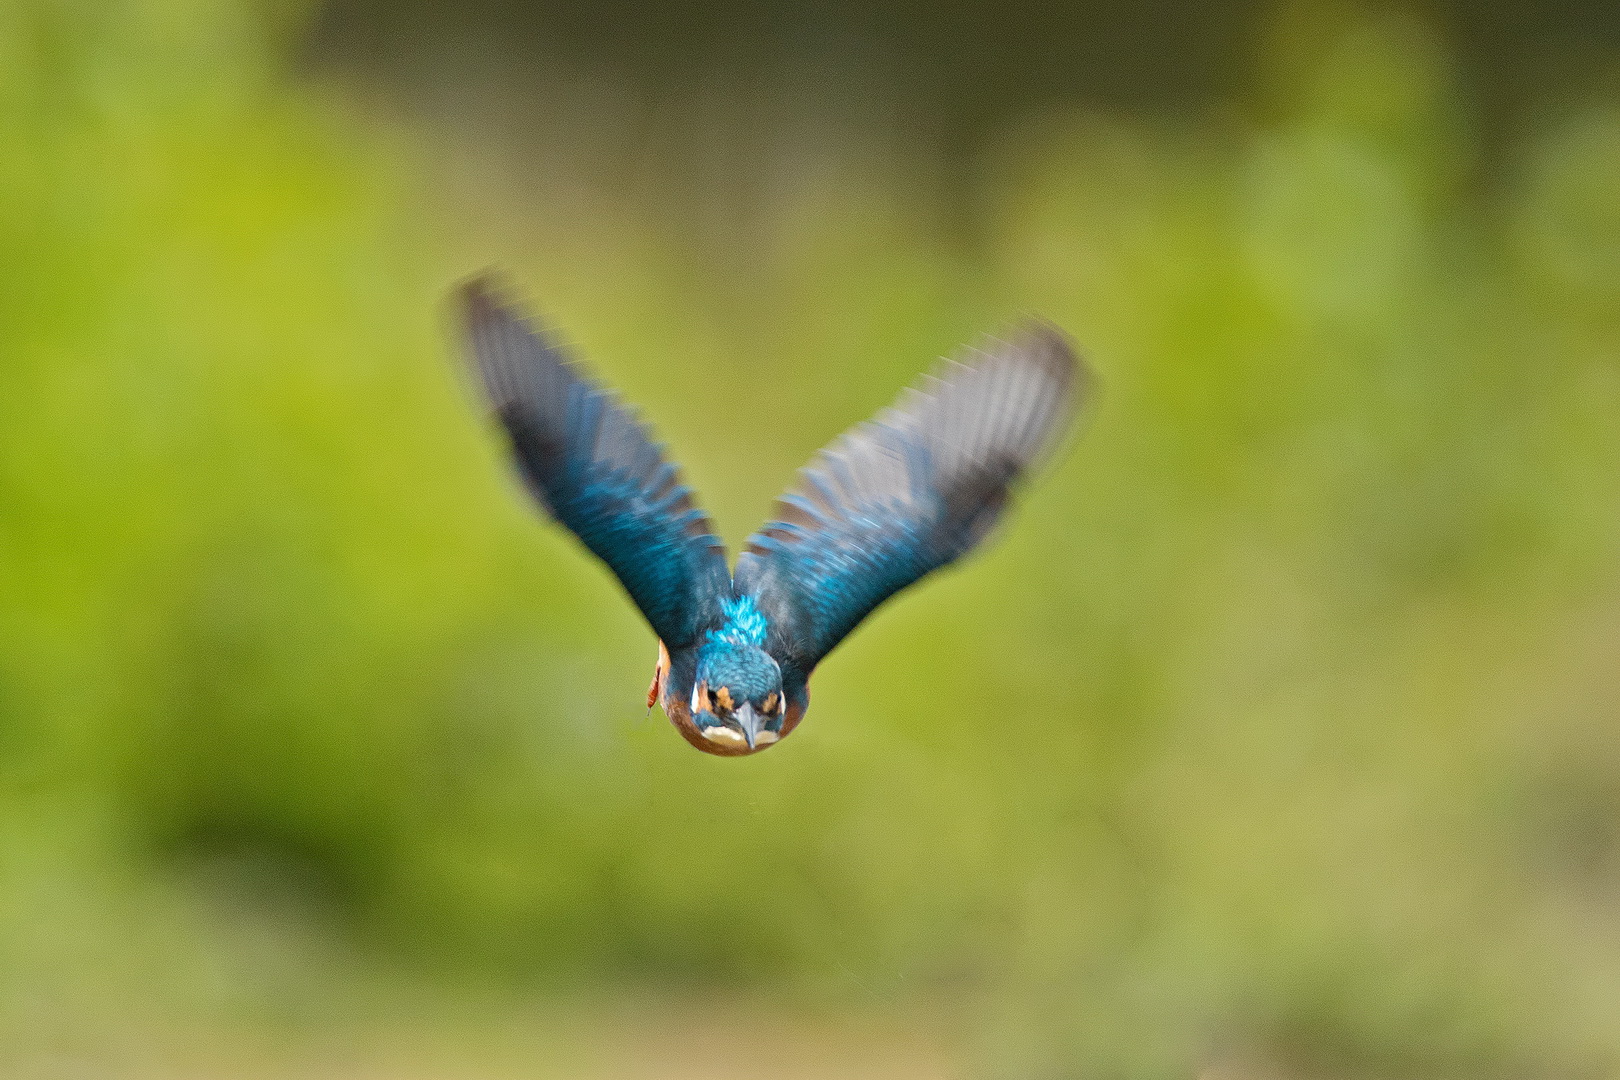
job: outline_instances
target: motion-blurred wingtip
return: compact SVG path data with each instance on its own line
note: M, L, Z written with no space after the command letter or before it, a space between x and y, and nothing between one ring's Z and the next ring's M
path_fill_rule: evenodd
M503 287L501 275L492 269L484 269L462 280L454 291L464 315L470 320L480 318L495 311L507 309L506 291Z
M1015 339L1029 348L1034 354L1049 359L1054 367L1066 369L1068 389L1076 396L1077 404L1083 408L1098 382L1096 372L1086 355L1068 332L1051 320L1038 314L1027 314L1015 325Z

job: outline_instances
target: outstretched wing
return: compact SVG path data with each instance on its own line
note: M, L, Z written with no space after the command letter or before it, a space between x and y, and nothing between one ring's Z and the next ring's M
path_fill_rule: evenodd
M461 294L466 333L489 401L507 430L519 468L537 501L613 571L656 633L671 649L689 645L712 620L730 581L723 547L673 465L666 461L644 425L608 391L591 382L547 334L518 315L487 276L468 282Z
M1021 325L1008 341L988 341L940 367L871 420L844 433L801 472L799 483L777 503L777 518L751 537L736 572L738 588L753 594L773 629L768 645L785 667L803 677L885 599L971 550L996 524L1016 483L1051 450L1068 426L1085 391L1086 372L1063 333L1049 323L1034 321Z

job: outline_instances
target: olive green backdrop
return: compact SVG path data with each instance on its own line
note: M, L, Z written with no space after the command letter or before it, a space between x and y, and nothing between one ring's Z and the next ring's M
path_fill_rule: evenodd
M1600 4L1496 14L1443 7L984 8L864 15L837 7L482 6L0 2L0 1071L13 1076L837 1076L1381 1078L1596 1078L1620 1071L1620 372L1620 41ZM641 707L656 645L610 577L527 505L461 371L444 299L459 276L497 265L660 430L734 547L816 447L887 401L940 353L1027 310L1058 320L1088 349L1102 384L1085 429L986 553L884 608L818 673L809 721L777 750L742 762L699 756Z

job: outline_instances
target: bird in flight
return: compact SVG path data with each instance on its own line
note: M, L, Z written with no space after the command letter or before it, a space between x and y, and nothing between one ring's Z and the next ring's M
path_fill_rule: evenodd
M1090 376L1062 331L1046 321L1027 320L1001 340L987 339L940 366L867 423L856 425L819 453L775 507L776 517L748 539L733 571L712 525L642 422L615 395L592 380L549 331L527 320L487 274L468 282L460 292L461 317L478 374L532 496L614 572L659 639L658 660L647 704L659 703L684 739L702 751L723 756L748 755L775 744L797 726L809 705L808 680L818 664L884 600L975 548L1002 516L1012 490L1060 441L1086 395Z

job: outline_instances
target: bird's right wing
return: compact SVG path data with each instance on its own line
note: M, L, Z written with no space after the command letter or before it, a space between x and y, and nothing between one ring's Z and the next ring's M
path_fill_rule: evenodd
M713 620L731 581L723 546L672 464L666 461L644 425L608 391L592 383L545 332L527 322L508 304L490 278L480 277L463 286L461 300L465 331L488 399L507 431L519 469L539 503L611 569L662 641L672 649L688 646Z
M990 341L949 362L870 421L848 430L801 471L799 484L778 501L777 518L751 537L735 573L737 587L754 595L771 628L771 649L785 668L803 677L885 599L973 549L999 520L1013 489L1062 437L1086 393L1087 373L1063 333L1050 323L1031 320L1004 341Z

